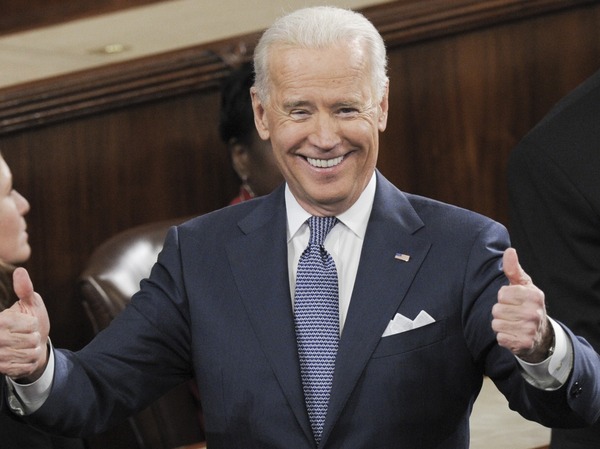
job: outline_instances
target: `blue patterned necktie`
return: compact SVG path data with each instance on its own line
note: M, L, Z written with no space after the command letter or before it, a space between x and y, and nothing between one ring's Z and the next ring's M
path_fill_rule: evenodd
M302 379L306 405L313 432L317 445L320 441L328 405L339 338L339 309L338 278L334 261L323 245L326 236L337 222L335 217L313 217L308 220L310 231L309 244L300 257L297 270L294 309L296 333Z

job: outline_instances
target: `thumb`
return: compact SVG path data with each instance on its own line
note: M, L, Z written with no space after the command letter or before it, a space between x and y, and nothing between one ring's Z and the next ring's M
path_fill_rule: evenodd
M31 314L38 307L44 307L43 301L39 295L35 293L31 279L26 269L19 267L15 269L13 276L13 286L15 293L19 299L19 303L22 312Z
M39 321L39 330L44 341L48 337L50 329L50 324L48 314L44 302L39 294L34 291L33 285L28 273L23 267L17 267L13 274L13 286L15 293L19 298L18 305L22 313L37 317Z
M47 344L50 330L50 324L48 314L43 301L40 295L34 291L33 285L28 273L24 268L20 267L13 272L13 286L15 293L19 299L12 307L18 307L20 314L30 316L34 318L31 325L28 327L26 332L22 332L21 340L28 342L29 346L23 346L23 342L20 349L17 345L14 352L17 359L19 353L30 354L26 357L28 361L23 369L15 369L10 377L24 379L29 383L38 379L41 375L46 366L48 358ZM14 319L18 322L23 322L22 317L15 313ZM13 366L17 365L13 359Z
M532 283L531 277L523 270L519 263L517 252L514 248L508 248L503 255L503 270L506 276L509 281L510 285L528 285Z

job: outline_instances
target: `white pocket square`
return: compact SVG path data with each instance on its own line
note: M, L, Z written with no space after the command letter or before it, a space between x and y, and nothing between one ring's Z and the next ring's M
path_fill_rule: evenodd
M435 322L435 319L426 312L423 309L414 320L412 320L398 313L395 315L394 319L390 321L383 334L382 337L386 337L417 328Z

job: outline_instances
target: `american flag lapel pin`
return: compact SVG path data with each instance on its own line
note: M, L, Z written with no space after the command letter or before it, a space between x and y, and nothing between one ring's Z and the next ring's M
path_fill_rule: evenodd
M407 262L410 260L410 256L406 254L401 253L397 253L396 252L395 259L400 260L406 262Z

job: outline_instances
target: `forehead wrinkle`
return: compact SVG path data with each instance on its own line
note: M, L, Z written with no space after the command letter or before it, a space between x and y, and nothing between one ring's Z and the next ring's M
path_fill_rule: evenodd
M364 46L360 41L353 40L349 42L340 42L332 47L318 48L306 48L299 46L286 46L284 45L273 48L271 58L268 69L274 76L283 75L287 72L292 76L288 77L290 81L302 76L302 68L306 63L307 60L311 60L311 65L318 67L320 62L329 58L329 52L336 49L343 53L349 53L349 57L346 68L359 74L342 74L334 75L329 71L322 73L322 77L336 79L358 76L363 73L368 72L369 62ZM276 69L273 65L277 59L281 64ZM314 76L313 72L310 76Z
M364 111L371 108L374 104L372 83L369 78L369 58L365 55L364 48L357 42L351 42L345 45L340 45L340 51L345 53L349 47L355 49L343 63L332 71L319 70L320 62L330 55L331 48L323 49L309 49L294 47L275 47L269 66L275 97L279 97L281 108L287 110L294 108L313 108L320 104L332 109L347 107L357 108ZM364 91L367 83L369 92Z
M290 77L289 81L283 81L279 83L280 89L280 93L283 97L283 104L291 106L305 106L314 104L316 101L321 102L329 103L334 106L348 106L361 105L365 100L364 95L364 77L359 72L355 75L349 74L335 78L324 79L317 79L313 78L304 82L298 80L303 76L292 78ZM369 88L369 97L372 95Z

